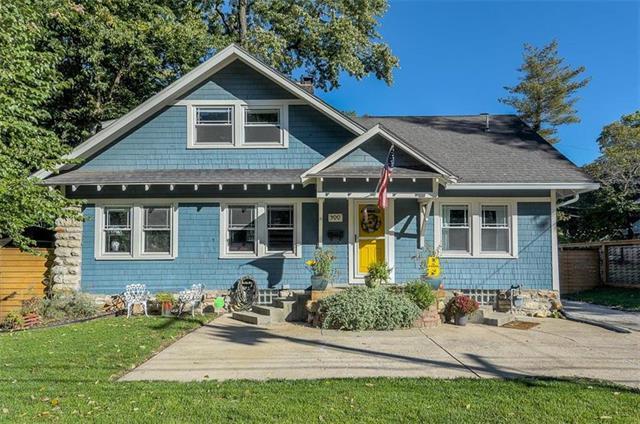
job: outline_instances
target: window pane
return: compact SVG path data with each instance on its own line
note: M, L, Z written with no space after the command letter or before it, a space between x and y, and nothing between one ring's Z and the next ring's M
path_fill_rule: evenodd
M231 124L231 108L225 107L227 108L196 108L196 124Z
M452 228L443 228L442 236L443 246L443 250L448 251L454 251L469 252L469 244L468 229Z
M255 206L251 205L245 206L230 206L229 209L230 213L229 226L233 228L253 228L255 225Z
M482 223L483 227L504 227L508 226L507 206L482 206Z
M293 206L268 206L268 224L269 228L293 227Z
M150 208L145 208L145 217L144 228L170 228L169 208Z
M481 250L484 252L500 252L509 253L509 229L482 229L481 240L482 238L482 243Z
M126 208L112 209L110 208L105 210L106 219L105 224L105 228L115 228L120 229L125 228L129 228L130 216L130 209Z
M196 135L195 142L198 143L232 144L232 137L233 133L231 125L196 125Z
M250 125L253 124L257 124L259 125L264 124L279 125L279 109L246 109L246 124Z
M281 131L279 127L275 126L245 126L245 143L280 143L281 139Z
M110 253L131 253L131 230L105 230L105 252Z
M449 227L464 227L468 226L468 210L467 206L444 206L443 208L444 226Z
M268 236L267 249L270 251L284 251L291 252L294 250L294 246L293 240L294 238L292 229L287 230L279 229L270 229L268 232Z
M147 230L144 234L144 249L145 253L170 253L171 239L171 231L163 230Z
M229 233L229 248L228 246L230 252L255 252L255 248L254 229L244 229L242 230L230 230Z

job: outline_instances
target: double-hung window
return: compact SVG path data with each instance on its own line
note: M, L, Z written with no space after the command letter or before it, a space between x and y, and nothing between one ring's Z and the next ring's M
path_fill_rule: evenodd
M210 106L197 106L195 109L195 126L194 145L231 146L234 144L234 135L233 124L234 108L229 106L218 107Z
M442 248L444 252L458 253L470 253L470 230L469 209L469 205L444 205L442 208Z
M281 126L281 112L279 108L265 108L245 107L244 126L244 144L248 145L255 144L280 144L282 135Z
M510 218L508 213L509 209L507 205L481 205L481 252L500 253L510 253Z
M104 252L113 255L130 255L132 251L132 208L126 207L121 207L113 208L109 207L104 209L104 225L102 233L103 239L102 247Z
M256 205L233 205L228 207L228 253L248 253L257 254L257 249L255 233L256 221Z
M220 235L221 234L220 257L225 258L286 257L299 257L300 251L300 204L296 202L290 204L279 202L263 202L254 203L230 203L221 205Z
M173 205L158 205L133 204L125 206L96 205L96 226L95 255L96 259L174 259L177 255L177 248L176 244L177 234L177 207Z

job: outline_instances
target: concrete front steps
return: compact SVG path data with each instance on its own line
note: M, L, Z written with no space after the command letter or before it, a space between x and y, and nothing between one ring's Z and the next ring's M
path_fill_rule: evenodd
M469 321L475 323L480 323L485 325L494 326L498 327L513 321L517 318L510 313L500 312L493 311L491 307L483 307L470 316Z
M295 321L296 319L294 308L297 300L293 298L275 298L272 303L272 305L256 305L252 307L251 311L241 311L233 312L232 317L234 319L248 323L261 326L276 323L281 323L287 321Z

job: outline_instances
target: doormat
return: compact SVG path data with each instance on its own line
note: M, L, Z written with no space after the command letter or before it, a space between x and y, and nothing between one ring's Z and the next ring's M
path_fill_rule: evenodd
M510 322L503 325L502 327L506 328L510 328L522 330L528 330L534 327L539 325L539 323L524 321L515 320L515 321Z

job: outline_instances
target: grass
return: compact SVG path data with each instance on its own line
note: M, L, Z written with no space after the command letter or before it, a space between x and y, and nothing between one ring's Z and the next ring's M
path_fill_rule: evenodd
M609 422L639 422L640 394L635 391L593 382L548 380L500 380L366 379L340 379L315 381L225 382L182 383L156 382L116 382L116 378L186 332L202 324L196 320L179 320L156 317L127 319L112 317L69 326L0 335L0 422L58 421L63 422L115 422L146 423L156 416L163 422L417 422L591 422L605 420Z
M640 311L640 289L628 288L603 287L564 296L568 299L588 302L590 303L614 307L632 311Z

